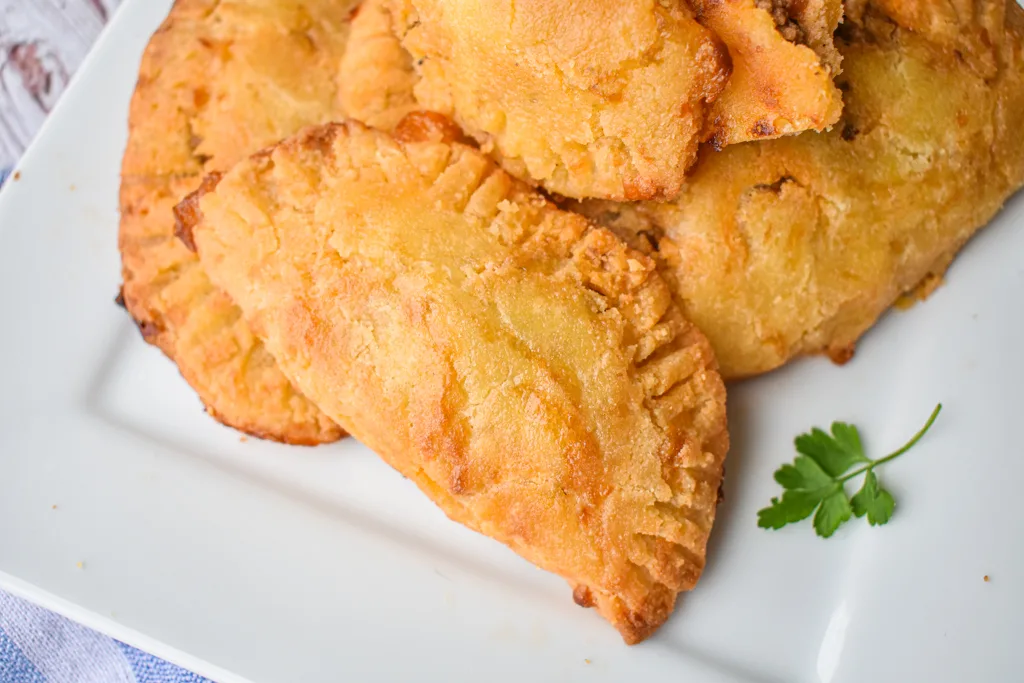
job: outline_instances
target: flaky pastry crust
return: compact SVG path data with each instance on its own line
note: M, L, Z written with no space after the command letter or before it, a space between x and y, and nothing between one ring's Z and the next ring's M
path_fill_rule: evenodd
M197 187L206 172L228 168L242 157L309 124L332 120L342 114L337 95L338 68L348 33L348 19L354 2L343 0L178 0L145 52L129 118L129 137L122 170L120 236L124 303L147 340L162 349L176 364L213 416L228 425L257 436L295 444L311 445L338 439L344 433L287 381L266 349L250 330L229 298L212 286L196 258L174 236L173 206Z
M631 200L675 198L703 140L718 146L830 127L842 110L841 94L833 82L841 62L832 37L843 11L840 0L693 0L588 0L503 0L473 4L460 0L387 0L404 47L412 54L420 79L414 88L420 106L452 116L515 176L563 196Z
M727 148L722 153L706 150L676 202L629 205L594 201L576 207L659 259L687 315L710 338L727 379L748 376L774 369L800 353L826 353L839 362L851 358L856 340L903 294L933 290L960 247L1024 184L1024 146L1018 141L1024 126L1023 11L1011 0L995 20L980 2L954 40L929 21L922 26L893 19L889 0L862 6L842 30L843 75L839 78L847 100L843 118L833 131ZM983 49L965 56L963 48L987 31ZM1001 28L997 35L979 27L976 17Z
M674 197L697 151L711 101L723 90L728 74L728 55L712 33L700 25L686 3L651 0L497 0L480 4L447 0L395 0L390 3L402 43L415 59L420 77L415 93L421 106L453 117L515 176L567 197L601 197L627 200Z
M451 141L446 128L426 120L402 127L403 142L353 122L314 128L242 163L189 199L181 233L194 244L213 281L230 294L291 379L323 410L413 481L453 519L498 540L533 562L568 579L580 604L596 607L632 644L650 635L671 614L678 592L692 588L701 574L728 445L724 390L709 343L684 319L651 260L578 215L564 212L503 172L477 150Z

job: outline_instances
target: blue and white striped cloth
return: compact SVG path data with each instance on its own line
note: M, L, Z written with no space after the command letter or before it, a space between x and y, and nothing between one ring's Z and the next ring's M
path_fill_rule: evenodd
M209 683L207 679L122 643L6 593L0 591L0 683Z

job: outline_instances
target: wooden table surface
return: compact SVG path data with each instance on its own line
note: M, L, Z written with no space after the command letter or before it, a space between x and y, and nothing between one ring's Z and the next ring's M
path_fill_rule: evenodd
M0 0L0 173L14 164L56 102L102 28L122 0Z

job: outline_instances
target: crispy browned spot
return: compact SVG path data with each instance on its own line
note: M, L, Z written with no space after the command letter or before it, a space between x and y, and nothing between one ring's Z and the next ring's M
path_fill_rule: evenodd
M589 587L582 585L574 587L573 594L573 601L578 605L585 608L590 608L595 604Z
M706 141L710 144L712 148L719 152L723 150L726 144L728 133L724 128L715 128Z
M161 334L163 330L157 323L146 320L141 321L137 321L137 325L144 339L148 341L151 340Z
M443 143L459 142L464 143L468 141L462 129L447 117L439 113L427 111L413 111L406 115L398 124L393 134L396 139L402 142L423 142L427 141Z
M190 251L195 252L196 248L192 233L194 226L198 224L202 218L202 214L199 204L201 197L215 188L222 177L222 173L213 173L205 177L199 188L174 207L175 224L174 233Z
M838 365L844 365L850 361L855 354L855 345L851 343L849 345L837 347L830 347L826 352L832 362Z
M767 137L775 135L775 129L771 122L765 119L760 119L751 127L750 134L754 137Z
M673 190L668 190L660 187L649 178L641 177L623 179L624 196L627 201L637 201L659 199L675 195L678 191L678 187Z
M319 126L307 130L304 135L304 140L306 140L311 147L316 149L326 156L329 157L333 155L333 144L338 134L340 124L329 124L331 125ZM256 155L262 158L270 159L272 155L273 149L267 148Z

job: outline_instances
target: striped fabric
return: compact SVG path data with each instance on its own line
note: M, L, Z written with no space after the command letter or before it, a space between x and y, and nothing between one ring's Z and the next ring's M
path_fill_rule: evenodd
M100 634L13 596L0 591L0 683L206 683L207 679L161 660L118 641Z

